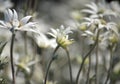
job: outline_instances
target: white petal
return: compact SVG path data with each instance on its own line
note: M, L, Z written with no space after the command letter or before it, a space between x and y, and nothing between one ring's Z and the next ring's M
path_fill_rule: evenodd
M36 29L35 23L36 24L35 22L30 22L26 24L27 25L22 26L19 28L15 28L15 30L24 31L28 31L33 32L39 34L39 33Z
M13 15L13 14L12 10L9 9L4 12L5 21L9 22L12 21Z
M62 30L64 30L65 29L63 25L61 25L60 28Z
M7 24L3 23L5 22L0 20L0 24L1 26L5 26Z
M82 36L86 37L87 35L88 34L84 33L80 36Z
M90 3L92 4L87 4L86 6L97 12L98 10L98 8L96 4L94 3Z
M64 30L65 34L67 34L74 33L72 32L70 27L69 27Z
M57 31L54 29L52 28L50 29L54 35L57 35Z
M96 14L94 14L89 17L91 18L99 18L100 16L100 15ZM102 14L101 16L102 17Z
M20 20L21 25L25 25L30 19L32 16L27 16L23 18Z
M86 30L85 33L89 35L93 36L93 33L90 31Z
M24 31L33 32L39 34L38 32L33 29L26 27L22 28L16 28L14 29L20 31Z
M57 38L57 36L55 34L51 33L46 33L49 35L55 38Z
M35 27L36 22L30 22L26 24L25 23L24 27L31 27L31 28Z
M87 9L85 9L80 12L92 14L96 14L96 11L91 10Z
M13 20L18 20L18 16L17 12L13 9Z
M40 35L42 39L43 37L44 41L48 41L47 35L46 37L45 34L41 33Z
M11 29L12 27L12 25L8 22L4 23L6 24L6 28Z
M91 22L92 19L87 17L86 17L82 19L90 22Z
M0 28L5 28L3 29L8 28L6 29L10 28L8 25L8 23L4 23L6 22L0 20Z
M19 26L19 22L18 19L14 19L12 22L12 24L14 27L18 27Z
M49 46L52 48L56 48L57 45L56 40L57 39L50 39L49 42Z

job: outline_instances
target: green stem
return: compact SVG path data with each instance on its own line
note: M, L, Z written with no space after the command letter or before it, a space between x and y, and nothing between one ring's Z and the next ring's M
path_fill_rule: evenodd
M13 49L15 36L15 33L12 33L12 36L10 48L10 55L11 67L12 74L13 80L13 84L17 84L15 82L15 73L14 66L13 53Z
M52 55L52 57L48 64L46 73L44 83L45 84L47 83L47 79L50 67L52 63L55 59L55 54L58 49L60 46L58 45L55 49Z
M89 56L89 65L87 75L87 79L85 84L89 84L89 78L90 74L91 62L91 56ZM90 55L91 55L91 54L90 53Z
M95 74L95 84L98 84L98 60L99 62L98 57L98 44L97 42L96 49L96 61L95 72L96 76Z
M113 54L111 46L110 49L110 66L108 70L107 77L105 83L106 84L107 84L108 81L110 77L112 66L112 59L113 55L112 57Z
M67 54L69 67L70 77L71 84L73 83L72 74L72 69L71 65L70 56L68 49L66 48L65 50Z
M78 84L79 77L83 66L86 59L89 55L90 53L91 55L91 53L94 49L96 45L96 43L95 43L88 53L84 56L83 60L79 69L76 79L76 84Z
M97 38L93 46L90 50L84 57L79 69L76 79L76 84L78 84L79 77L82 69L85 61L88 56L89 56L96 46L98 42L99 33L100 31L98 30L97 35L96 39Z
M36 12L38 4L38 0L34 0L34 3L33 12Z
M27 32L25 30L24 35L24 43L25 51L25 55L29 54L28 53L27 48Z

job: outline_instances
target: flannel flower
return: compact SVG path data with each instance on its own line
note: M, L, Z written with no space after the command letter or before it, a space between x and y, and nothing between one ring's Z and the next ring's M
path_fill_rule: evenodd
M56 41L58 44L59 45L63 48L65 48L69 45L73 43L73 39L69 39L69 34L72 33L74 33L70 30L69 26L68 28L64 28L63 24L60 28L61 29L51 29L52 33L47 33L56 39Z
M86 4L86 6L88 8L84 9L81 12L86 13L86 14L89 14L91 18L92 17L92 18L99 18L99 17L108 16L109 15L117 16L117 13L114 12L114 11L110 10L110 8L107 8L107 6L105 4L103 5L103 4L98 4L98 5L93 2L89 4ZM107 8L107 9L106 9Z
M41 33L37 34L35 34L34 37L35 41L39 47L44 48L49 48L47 47L54 48L58 45L57 44L55 38L51 39L48 38L45 34Z
M34 59L34 61L32 56L24 56L26 57L21 57L17 60L15 64L19 70L24 71L28 74L30 74L31 70L31 68L29 67L33 66L38 62L40 61L36 59Z
M13 34L13 32L18 30L22 31L26 31L37 32L32 28L34 28L36 23L34 22L29 22L29 21L32 16L27 16L23 18L20 20L18 19L18 15L16 11L13 9L14 10L8 9L4 12L4 21L2 20L0 20L0 28L9 29Z
M89 40L90 43L88 44L93 44L96 40L97 35L98 31L100 31L98 41L100 42L98 43L104 44L105 42L106 46L109 45L117 43L119 38L119 32L117 26L118 25L113 22L108 22L103 19L93 18L88 18L86 17L84 18L85 22L81 23L79 29L80 27L80 29L82 32L82 36L87 37L90 41Z
M87 21L84 22L80 24L82 25L80 26L85 25L85 27L89 27L85 29L87 30L90 29L88 30L93 31L97 29L102 30L105 32L108 31L110 31L116 34L117 35L118 35L118 31L117 24L116 24L113 22L108 22L103 19L87 18L85 18L83 19Z

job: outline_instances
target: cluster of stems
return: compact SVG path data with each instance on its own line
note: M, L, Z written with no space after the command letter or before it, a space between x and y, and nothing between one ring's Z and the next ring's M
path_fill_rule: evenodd
M90 57L92 52L98 44L99 36L99 34L100 30L98 30L96 38L97 38L94 44L90 50L91 51L87 51L89 52L84 55L86 56L84 56L81 64L79 70L77 74L76 80L76 84L78 84L79 80L79 77L81 73L83 67L86 59L87 59L88 55ZM87 82L89 79L90 78L87 78ZM89 72L91 71L89 70L88 70Z
M58 50L60 46L58 45L55 49L52 55L52 57L49 62L47 68L45 77L44 82L44 84L48 83L47 82L47 78L49 73L50 67L52 63L56 58L57 55L55 55L57 50ZM72 84L73 82L72 75L72 71L70 57L69 52L67 48L65 48L65 50L67 54L68 61L69 67L70 76L70 80L71 82L70 83Z

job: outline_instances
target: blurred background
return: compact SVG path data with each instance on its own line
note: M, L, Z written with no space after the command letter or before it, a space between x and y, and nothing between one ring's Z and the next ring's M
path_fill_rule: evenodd
M90 49L89 42L86 40L82 40L84 39L81 35L81 33L76 25L78 23L80 23L79 19L80 19L84 16L79 13L81 9L85 8L85 4L90 4L88 3L94 2L97 4L101 4L104 6L110 7L112 11L113 10L119 14L120 13L120 9L119 0L87 0L0 0L0 20L4 20L4 12L6 8L15 9L19 15L19 19L27 15L31 15L33 16L32 21L38 22L37 23L36 28L37 26L39 32L41 32L41 37L37 36L30 32L17 32L15 40L14 51L14 58L16 74L16 84L43 84L44 79L47 65L56 45L56 43L54 42L52 37L48 36L48 34L47 34L50 30L50 28L59 28L60 25L65 25L65 27L71 27L74 33L70 37L74 39L75 41L71 46L70 44L69 49L72 65L72 71L74 84L75 84L76 75L77 75L80 64L81 64L83 55ZM50 69L49 75L48 79L47 84L70 84L69 72L68 65L67 57L65 52L61 47L57 52L58 57L53 63ZM0 67L3 66L5 67L0 68L0 84L12 84L11 82L12 80L10 62L10 56L9 51L11 36L11 32L1 29L0 32L0 40L1 44L0 44L2 47L6 41L7 43L2 51L0 58L0 63L1 63ZM109 67L109 51L108 49L104 49L103 45L99 50L99 84L104 84L107 72L106 71ZM116 47L113 59L113 69L111 78L113 82L112 84L120 84L120 59L119 52L120 44L118 41L117 47ZM87 84L85 83L87 76L87 70L89 65L89 61L88 58L85 62L85 66L84 66L79 80L81 84ZM92 63L90 75L90 83L88 84L95 84L94 82L95 70L94 72L95 64L95 55L96 54L92 53ZM119 17L115 18L116 17L112 17L112 21L118 24L120 23Z

